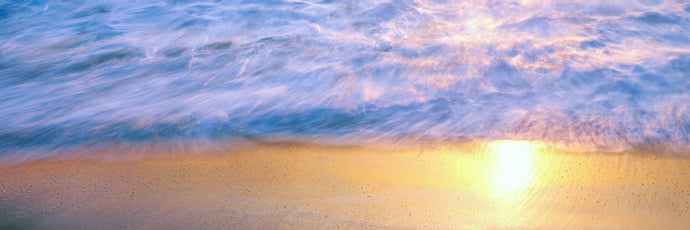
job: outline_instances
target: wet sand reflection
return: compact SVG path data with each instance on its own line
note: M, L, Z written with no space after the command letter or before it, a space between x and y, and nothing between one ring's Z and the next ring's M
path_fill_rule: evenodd
M261 144L250 148L214 154L183 154L151 159L121 159L79 158L68 160L48 160L0 168L1 226L21 226L37 229L48 227L65 229L84 228L227 228L260 229L271 228L294 229L352 228L363 229L439 229L476 228L597 229L685 229L690 227L690 160L686 157L640 154L566 153L537 142L499 141L488 143L432 143L415 147L330 147L285 143Z

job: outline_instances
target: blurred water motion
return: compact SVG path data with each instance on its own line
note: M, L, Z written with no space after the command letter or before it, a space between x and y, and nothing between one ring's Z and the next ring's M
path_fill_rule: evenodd
M680 153L689 152L690 133L690 4L681 1L665 0L607 1L584 0L476 1L433 0L319 1L175 1L171 0L99 1L41 1L0 2L0 121L0 155L55 151L76 147L89 149L101 145L142 145L173 142L196 143L241 139L262 140L275 138L355 144L400 137L409 140L448 139L533 140L579 146L624 150L660 144Z

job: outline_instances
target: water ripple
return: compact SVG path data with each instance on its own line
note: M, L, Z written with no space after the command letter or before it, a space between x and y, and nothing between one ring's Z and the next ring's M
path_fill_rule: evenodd
M409 137L423 139L524 139L622 149L658 142L681 147L690 144L690 42L690 5L679 1L479 1L427 0L359 1L203 1L199 2L140 0L125 3L105 0L93 2L75 1L11 1L0 4L0 140L0 153L33 148L57 149L97 143L132 143L178 139L201 140L246 137L262 139L275 137L364 139Z

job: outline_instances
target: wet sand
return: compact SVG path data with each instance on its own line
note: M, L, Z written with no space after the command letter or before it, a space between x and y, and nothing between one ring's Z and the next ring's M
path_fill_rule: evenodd
M496 153L476 143L438 143L413 147L336 147L283 143L268 143L211 153L197 154L169 152L152 157L115 157L96 154L65 159L53 158L17 165L3 165L0 170L0 228L45 229L386 229L690 229L690 158L646 153L569 153L541 148L534 153L529 163L496 160ZM518 168L513 164L526 164Z

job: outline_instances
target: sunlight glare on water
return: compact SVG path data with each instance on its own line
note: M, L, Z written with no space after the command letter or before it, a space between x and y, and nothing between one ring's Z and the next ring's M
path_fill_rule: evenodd
M494 157L493 161L494 165L490 174L490 183L494 193L494 197L510 200L527 188L532 180L536 149L533 143L518 141L498 141L490 144L489 148Z

